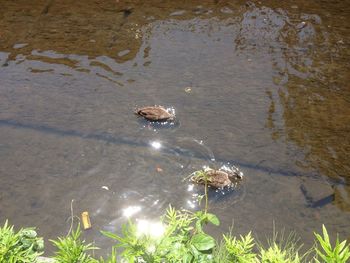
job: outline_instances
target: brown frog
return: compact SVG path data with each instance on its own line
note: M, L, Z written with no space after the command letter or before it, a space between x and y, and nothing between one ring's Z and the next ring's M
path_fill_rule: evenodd
M203 170L195 172L193 176L191 177L191 181L198 184L205 184L205 178L207 178L207 185L213 188L222 188L228 186L232 186L234 182L236 182L241 179L243 178L243 173L238 170L239 169L221 170L222 169L217 170L209 168Z
M157 121L161 122L168 121L172 121L175 119L175 115L174 114L170 112L162 106L145 106L147 107L138 108L135 110L135 114L136 114L143 117L148 120L153 121Z

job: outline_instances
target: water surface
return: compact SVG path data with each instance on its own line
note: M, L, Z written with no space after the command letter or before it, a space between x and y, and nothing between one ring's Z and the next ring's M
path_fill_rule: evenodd
M7 219L17 226L38 226L40 234L48 238L64 234L69 230L72 199L75 216L89 210L94 229L83 233L85 238L105 248L109 242L98 233L100 229L118 231L128 215L135 219L158 217L170 203L179 208L193 209L193 190L189 189L189 182L183 180L188 174L204 165L217 165L229 162L238 166L245 175L242 185L231 195L211 201L209 208L221 218L222 225L212 233L218 235L234 223L236 234L252 230L262 239L271 234L274 221L278 229L295 230L305 243L311 244L313 231L325 224L332 234L339 233L342 239L350 237L350 167L348 162L350 149L350 58L349 54L350 32L350 6L348 1L296 1L292 3L276 1L146 1L31 1L2 1L0 15L0 221ZM178 123L170 127L153 126L137 118L133 112L135 107L154 104L175 107Z

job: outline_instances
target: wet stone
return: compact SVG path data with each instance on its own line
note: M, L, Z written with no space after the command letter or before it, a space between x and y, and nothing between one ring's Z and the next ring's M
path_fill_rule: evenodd
M311 179L307 179L301 183L300 188L300 189L304 196L306 201L307 205L315 208L318 207L322 207L330 203L334 200L334 191L331 185L324 181L317 180Z

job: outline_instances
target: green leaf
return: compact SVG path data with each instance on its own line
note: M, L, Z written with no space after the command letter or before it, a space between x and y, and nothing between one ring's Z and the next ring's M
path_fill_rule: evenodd
M188 263L192 262L193 257L192 254L188 253L183 256L183 261L184 263Z
M103 235L112 239L119 240L117 241L122 241L123 239L123 238L115 234L108 231L100 231Z
M214 225L219 226L220 224L220 222L217 216L211 213L207 213L206 216L207 220Z
M330 244L330 242L327 230L325 226L326 225L322 225L323 232L324 240L327 244Z
M37 234L35 230L30 228L22 230L21 234L26 237L29 238L33 238L37 237Z
M216 244L214 238L208 235L203 233L201 233L194 235L192 238L192 243L195 247L197 250L202 251L208 250L214 247L215 247Z
M203 232L202 227L202 221L200 220L198 220L195 225L196 225L196 231L199 232Z

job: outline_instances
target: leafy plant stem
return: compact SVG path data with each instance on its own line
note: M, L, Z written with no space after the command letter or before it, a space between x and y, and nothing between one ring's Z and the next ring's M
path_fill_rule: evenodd
M207 214L208 208L208 184L207 177L205 177L205 211L204 209L205 214Z

